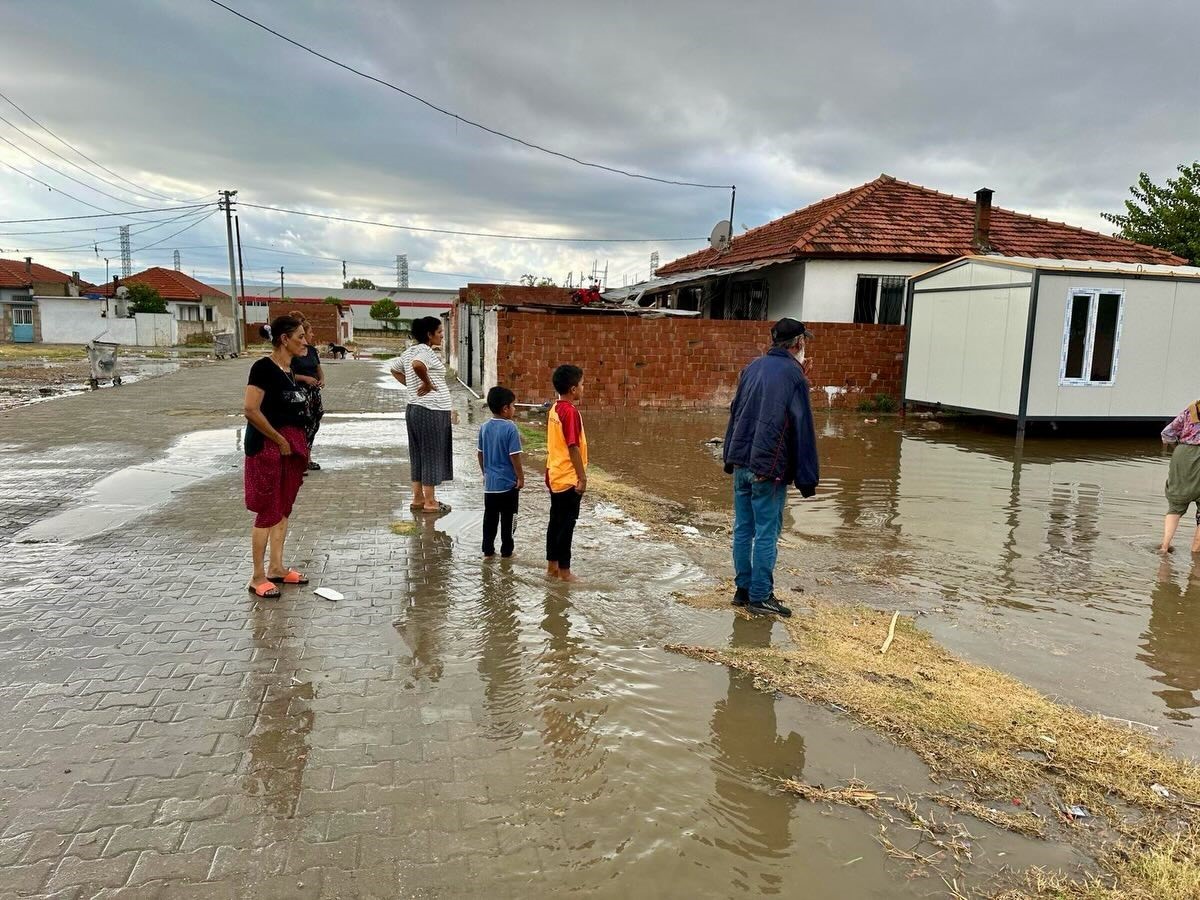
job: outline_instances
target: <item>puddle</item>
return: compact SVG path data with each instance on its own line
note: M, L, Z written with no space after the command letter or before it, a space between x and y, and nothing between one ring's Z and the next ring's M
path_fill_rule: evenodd
M68 542L86 539L117 528L168 502L173 494L227 469L233 456L240 451L240 429L216 429L195 432L179 439L168 451L166 456L154 462L126 467L100 480L90 487L80 503L54 516L37 522L16 535L15 540L22 543Z
M1200 728L1190 731L1200 713L1200 612L1200 565L1186 551L1193 532L1190 515L1180 529L1176 552L1163 568L1152 550L1161 531L1167 458L1154 431L1102 437L1029 437L1018 455L1012 435L970 423L889 418L868 426L859 415L818 413L816 421L823 476L817 500L807 502L790 492L780 564L813 586L836 584L841 594L868 602L894 602L933 611L921 623L940 640L979 661L1010 671L1042 690L1118 717L1173 726L1171 735L1187 753L1200 753ZM587 419L595 463L635 485L686 505L699 526L705 514L730 512L729 481L705 441L724 432L724 413L597 412Z

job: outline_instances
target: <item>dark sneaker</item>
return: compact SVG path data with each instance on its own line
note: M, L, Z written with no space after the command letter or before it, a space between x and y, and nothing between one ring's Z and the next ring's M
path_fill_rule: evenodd
M749 592L747 588L736 588L735 593L730 603L736 607L742 607L746 606L750 603Z
M307 469L311 471L319 471L322 467L316 462L310 460L308 464Z
M747 607L750 612L763 615L770 614L778 615L785 618L790 617L792 613L791 609L785 606L772 593L768 598L762 601L750 602Z

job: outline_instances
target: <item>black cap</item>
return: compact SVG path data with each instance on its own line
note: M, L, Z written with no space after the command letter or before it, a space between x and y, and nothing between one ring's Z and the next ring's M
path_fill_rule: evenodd
M808 337L812 334L803 323L788 317L779 319L771 330L772 340L777 343L794 340L801 337Z

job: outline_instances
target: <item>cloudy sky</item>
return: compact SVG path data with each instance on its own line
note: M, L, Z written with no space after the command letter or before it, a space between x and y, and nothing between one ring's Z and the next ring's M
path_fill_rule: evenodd
M963 196L989 185L1000 205L1104 231L1103 210L1118 210L1141 169L1161 181L1200 153L1200 117L1197 110L1199 4L1191 0L894 0L607 3L521 0L406 2L399 0L226 0L228 5L316 49L476 121L581 159L670 179L737 186L736 232L884 173ZM452 287L471 280L514 281L526 272L556 279L608 263L610 286L647 276L651 250L667 261L694 249L729 208L729 192L665 185L578 166L481 132L304 53L204 0L9 0L0 39L4 62L0 91L50 130L126 181L98 169L0 100L0 220L91 214L173 205L161 198L214 198L218 188L238 189L240 201L428 228L605 240L575 244L439 235L337 223L244 208L240 211L248 281L277 281L280 264L293 283L336 285L345 259L349 273L393 285L395 254L407 252L413 286ZM202 210L66 222L0 225L0 256L25 256L100 281L107 255L120 270L115 223L134 223L134 268L170 264L180 249L184 270L208 281L227 280L223 217Z

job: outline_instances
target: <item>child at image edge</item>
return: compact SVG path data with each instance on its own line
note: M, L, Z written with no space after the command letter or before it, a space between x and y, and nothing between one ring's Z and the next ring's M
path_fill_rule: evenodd
M547 427L547 458L546 481L551 493L551 505L547 533L547 575L567 581L577 580L571 572L571 550L574 528L579 515L581 499L586 490L587 444L581 417L575 405L582 396L583 369L572 365L560 365L553 373L552 380L558 399L549 411Z
M510 558L514 551L514 521L518 511L519 492L524 486L521 440L517 426L512 420L515 412L515 395L510 389L497 385L488 392L487 404L494 416L481 427L478 438L477 457L484 479L483 556L489 559L495 556L495 539L498 525L501 533L501 557Z

